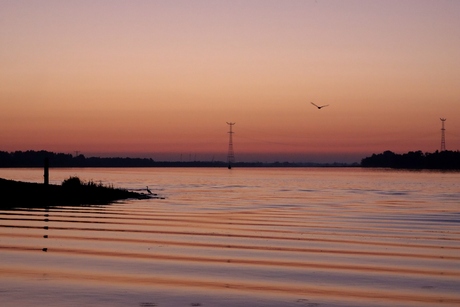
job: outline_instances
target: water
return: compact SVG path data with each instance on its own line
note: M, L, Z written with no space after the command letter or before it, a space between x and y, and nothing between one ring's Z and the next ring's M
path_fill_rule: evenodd
M58 184L70 176L130 189L143 189L147 186L166 199L128 200L104 206L78 207L61 207L46 209L0 211L0 297L2 306L307 306L460 306L460 173L421 172L357 169L317 169L313 168L279 169L142 168L138 169L51 169L49 182ZM0 178L39 182L43 180L43 169L0 169Z

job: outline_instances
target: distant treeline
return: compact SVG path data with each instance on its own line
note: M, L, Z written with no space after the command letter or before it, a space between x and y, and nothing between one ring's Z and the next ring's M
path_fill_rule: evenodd
M47 158L51 167L111 167L124 166L131 167L150 166L155 162L151 159L134 158L101 158L95 157L87 158L83 155L73 156L71 154L55 153L42 150L43 151L16 151L11 153L0 151L0 167L43 167L45 158Z
M374 154L370 157L363 158L360 165L363 167L383 167L387 168L410 169L449 169L456 170L460 169L460 151L437 151L433 153L424 153L421 151L410 152L403 154L396 154L390 151L386 151L379 154Z
M219 161L156 161L150 158L125 158L115 157L111 158L89 157L88 158L81 154L73 157L71 154L57 153L46 151L30 151L22 151L8 152L0 151L0 167L43 167L45 158L49 160L49 167L228 167L227 162ZM252 162L236 162L231 166L240 167L336 167L359 166L357 163L351 165L344 163L328 163L324 164L314 163L272 162L274 163Z

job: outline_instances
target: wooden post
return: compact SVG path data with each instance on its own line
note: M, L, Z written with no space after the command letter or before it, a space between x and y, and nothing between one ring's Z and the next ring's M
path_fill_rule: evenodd
M48 185L49 183L49 159L47 158L45 158L44 163L44 185Z

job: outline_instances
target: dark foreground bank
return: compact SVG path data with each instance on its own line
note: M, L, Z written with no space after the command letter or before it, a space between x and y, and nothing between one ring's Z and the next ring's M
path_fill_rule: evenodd
M82 183L76 178L72 178L67 181L64 181L62 185L48 185L37 183L19 182L0 178L0 209L8 209L17 207L28 208L69 205L78 205L105 204L119 200L128 199L144 199L151 198L151 195L144 194L116 188L99 185L91 183Z

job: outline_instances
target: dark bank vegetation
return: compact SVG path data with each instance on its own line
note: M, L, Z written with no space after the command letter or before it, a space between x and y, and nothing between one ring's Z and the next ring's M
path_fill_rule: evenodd
M107 158L93 157L87 158L83 155L72 156L71 154L57 153L41 150L43 151L34 151L30 150L28 151L22 151L8 152L0 151L0 167L43 167L43 162L46 157L50 162L50 166L55 167L118 167L122 166L127 167L140 167L153 166L155 162L151 159L141 158Z
M460 170L460 151L437 151L433 153L424 153L421 151L410 152L402 154L397 154L390 151L386 151L379 154L374 154L370 157L363 158L360 165L363 167L377 167L401 169L429 169L452 170Z
M43 167L43 162L46 157L49 161L51 167L221 167L226 168L229 163L222 161L156 161L150 158L129 158L113 157L109 158L93 157L86 157L81 154L74 157L70 154L47 152L49 151L30 151L22 151L8 152L0 151L0 167ZM359 166L358 163L351 164L343 163L314 163L308 162L304 163L288 162L274 162L270 163L262 162L236 162L231 166L240 167L340 167Z
M85 182L81 181L78 177L71 177L63 181L61 185L48 185L37 183L22 182L4 179L0 178L0 188L1 202L0 209L21 208L33 208L55 206L105 204L124 199L144 199L151 198L150 195L135 192L94 183L93 181Z

